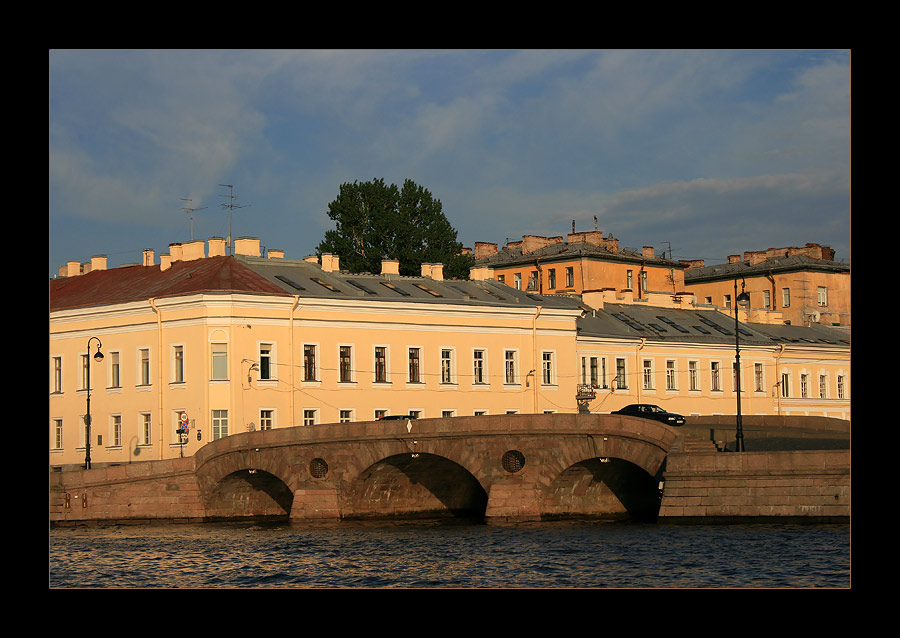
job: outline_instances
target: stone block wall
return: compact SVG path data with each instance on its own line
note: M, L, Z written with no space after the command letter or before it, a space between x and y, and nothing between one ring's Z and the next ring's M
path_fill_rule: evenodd
M660 522L712 522L736 519L750 520L760 518L833 522L848 522L850 514L850 453L846 450L720 453L673 453L668 456L659 518Z

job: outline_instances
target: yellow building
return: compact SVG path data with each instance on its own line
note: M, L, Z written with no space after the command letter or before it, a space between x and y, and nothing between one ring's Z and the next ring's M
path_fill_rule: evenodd
M280 250L261 257L258 239L238 238L234 255L226 255L224 239L173 244L157 265L152 251L145 251L143 264L107 269L102 256L86 264L71 261L49 285L50 466L83 464L88 453L93 464L163 459L192 454L208 441L244 431L408 415L423 418L463 415L578 411L577 395L584 385L596 386L589 409L604 413L633 402L655 403L689 414L733 413L734 396L727 370L735 349L726 333L704 334L701 315L726 326L729 318L719 312L687 310L664 294L659 306L650 306L650 295L619 308L608 292L554 295L518 290L489 279L443 280L441 264L424 264L420 277L400 277L396 261L384 261L381 274L353 274L341 271L336 256L287 261ZM744 324L750 336L742 348L747 414L824 414L849 418L849 343L834 329ZM684 334L658 317L670 315L689 330ZM760 384L750 386L760 364ZM641 309L652 314L624 319ZM90 397L90 435L85 421Z
M738 278L751 298L751 307L762 310L780 312L784 322L794 325L808 325L815 323L824 325L851 326L850 298L851 294L850 265L834 261L835 251L828 247L810 243L803 247L772 248L762 251L748 251L742 255L730 255L726 264L706 266L702 260L686 263L690 267L684 274L686 288L695 295L699 304L711 304L730 311L733 306L734 280Z
M473 278L493 278L514 288L545 294L580 294L608 290L631 293L636 300L644 299L652 292L674 295L685 294L684 264L657 256L654 248L647 246L640 252L620 248L617 240L611 236L604 237L602 231L577 232L573 229L564 242L562 237L524 236L521 241L510 242L500 251L495 243L477 242L473 254L475 261Z

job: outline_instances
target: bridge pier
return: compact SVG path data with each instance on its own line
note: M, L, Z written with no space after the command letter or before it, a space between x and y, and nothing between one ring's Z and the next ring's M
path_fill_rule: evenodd
M309 487L295 490L290 513L290 520L294 521L314 519L341 519L341 510L337 490L334 486L323 486L321 487Z

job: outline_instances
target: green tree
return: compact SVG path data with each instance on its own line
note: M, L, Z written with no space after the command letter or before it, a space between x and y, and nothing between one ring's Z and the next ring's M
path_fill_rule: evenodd
M401 275L418 275L421 271L421 263L444 263L444 276L448 278L467 278L473 261L471 256L462 254L462 244L457 241L457 232L450 224L443 212L440 200L434 199L428 190L407 179L400 190L395 184L386 185L383 179L376 179L370 182L341 184L338 196L328 207L328 217L335 221L336 229L327 231L317 248L318 254L331 253L340 256L341 267L352 272L380 272L381 259L398 259Z

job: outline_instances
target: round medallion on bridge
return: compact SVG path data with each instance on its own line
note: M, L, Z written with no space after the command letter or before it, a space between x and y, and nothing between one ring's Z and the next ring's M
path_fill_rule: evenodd
M505 471L511 473L515 473L521 470L525 464L525 457L520 451L514 450L506 451L502 458L502 465Z
M309 467L310 474L315 478L324 478L327 474L328 470L328 466L325 460L317 457L310 462Z

